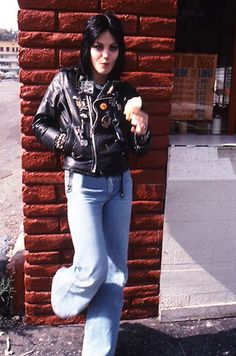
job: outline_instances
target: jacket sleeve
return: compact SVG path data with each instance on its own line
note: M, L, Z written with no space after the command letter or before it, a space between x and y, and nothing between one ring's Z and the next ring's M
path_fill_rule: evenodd
M54 143L55 139L60 132L59 126L60 106L61 87L60 78L61 73L55 74L55 76L49 86L40 104L36 114L33 121L32 128L35 135L39 141L43 144L47 146L52 150L55 150Z
M134 133L131 132L131 123L129 122L125 119L126 133L128 142L127 142L130 149L136 156L140 156L145 154L149 151L151 139L151 134L149 126L148 125L147 132L143 135L138 135ZM131 84L125 83L125 89L124 106L128 100L139 95L135 88L130 85Z

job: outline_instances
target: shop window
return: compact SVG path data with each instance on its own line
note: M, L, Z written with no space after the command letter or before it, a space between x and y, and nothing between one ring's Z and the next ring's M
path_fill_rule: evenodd
M185 134L189 133L200 134L227 134L227 121L230 96L230 91L232 72L232 67L216 67L217 59L217 55L201 54L175 54L175 60L174 81L171 116L172 121L171 130L171 134Z
M235 91L235 80L232 76L232 72L236 73L235 67L236 49L235 15L236 11L236 2L232 0L228 0L224 1L216 0L213 7L211 0L177 0L178 7L176 19L176 36L175 55L181 55L187 60L180 66L175 62L173 95L171 117L172 122L171 129L171 134L221 134L226 135L235 133L236 123L236 104L232 95ZM207 59L201 68L198 66L193 68L193 58L198 58L203 57ZM208 62L215 55L214 64L214 68L207 68ZM198 73L194 80L189 78L195 71Z

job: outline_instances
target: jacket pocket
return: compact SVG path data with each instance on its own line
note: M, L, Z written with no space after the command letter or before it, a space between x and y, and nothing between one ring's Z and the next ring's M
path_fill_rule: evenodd
M68 136L64 149L65 155L69 155L75 159L82 160L86 160L91 159L91 144L90 139L83 135L81 133L79 126L73 126L73 125L68 128L67 133L67 138Z

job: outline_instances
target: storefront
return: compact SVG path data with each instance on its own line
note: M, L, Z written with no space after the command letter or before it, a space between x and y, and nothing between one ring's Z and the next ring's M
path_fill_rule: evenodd
M159 315L161 320L178 320L236 315L235 253L236 249L235 235L236 227L236 138L235 134L236 112L236 48L235 35L236 15L236 4L233 0L223 1L179 0L178 4L173 91L172 104L170 145L168 155L167 180L162 256Z

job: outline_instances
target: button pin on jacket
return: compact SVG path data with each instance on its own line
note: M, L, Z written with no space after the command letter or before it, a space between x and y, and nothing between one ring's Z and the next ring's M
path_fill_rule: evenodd
M101 103L100 106L101 111L102 110L106 110L107 108L107 104L105 103Z

